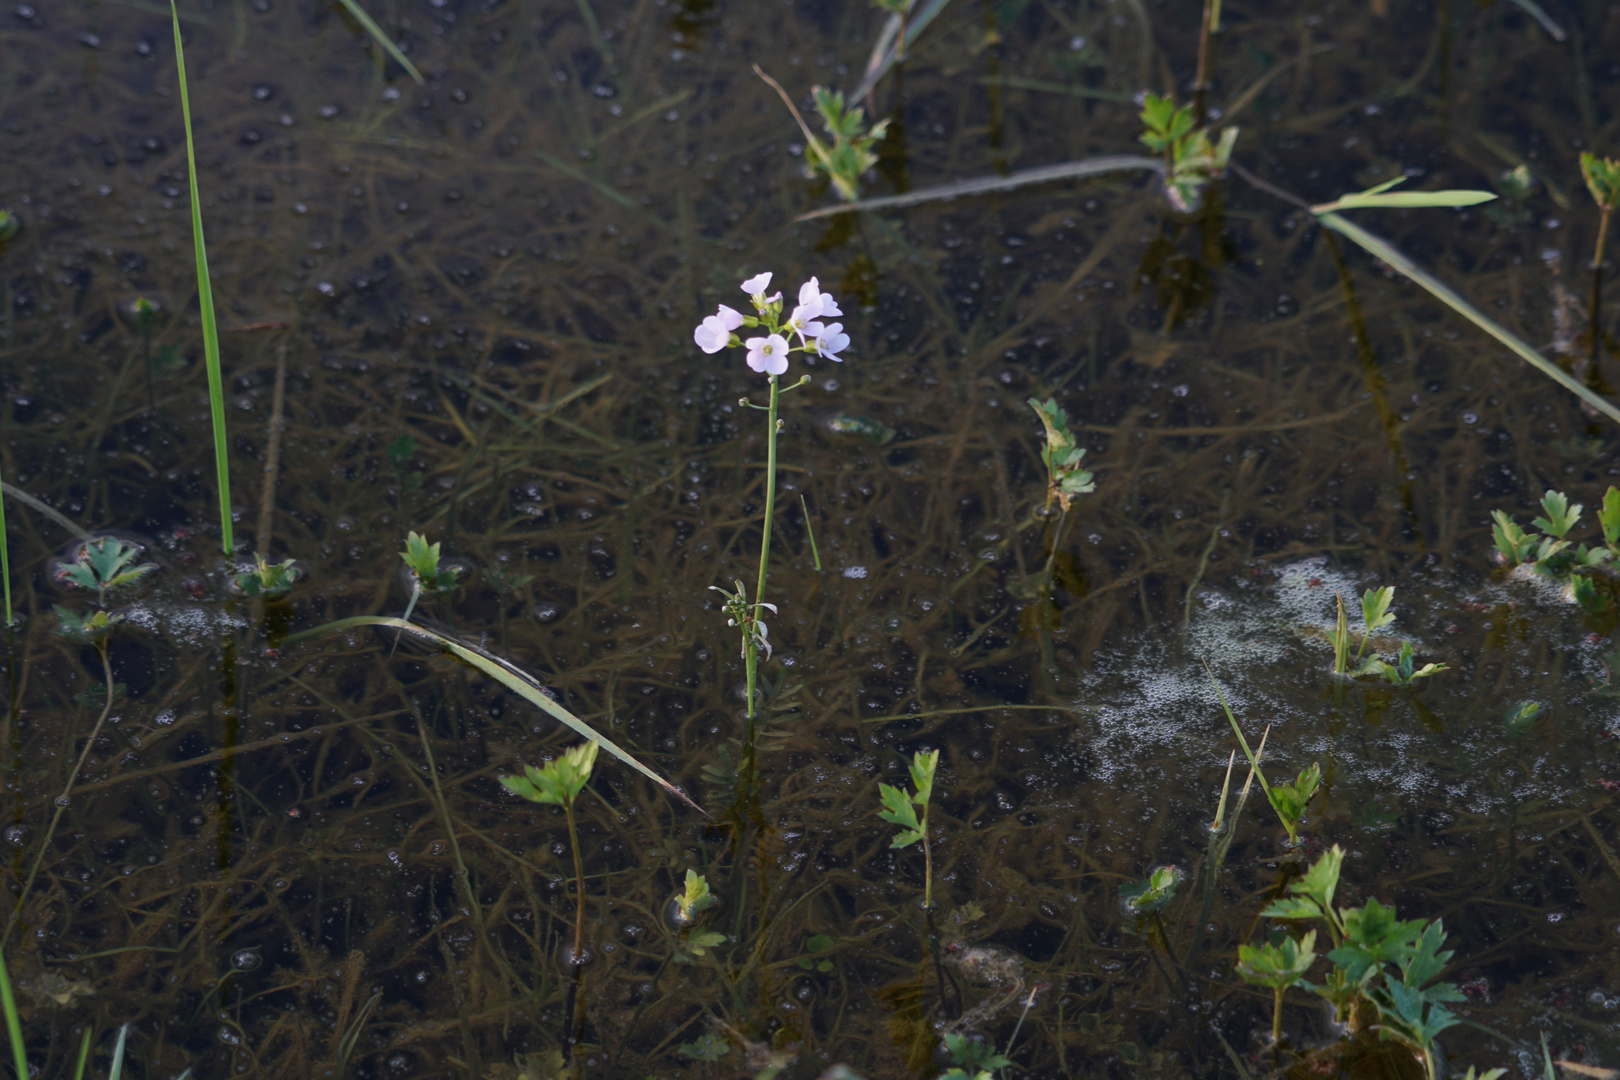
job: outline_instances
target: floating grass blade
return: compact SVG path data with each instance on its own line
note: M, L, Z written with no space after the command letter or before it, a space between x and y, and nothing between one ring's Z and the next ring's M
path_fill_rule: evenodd
M1317 213L1317 220L1323 225L1345 236L1407 277L1510 349L1538 370L1614 421L1620 424L1620 408L1597 394L1535 350L1520 338L1491 319L1444 283L1422 269L1388 242L1333 212Z
M180 22L175 0L171 0L174 43L186 141L189 189L199 301L211 408L221 522L223 551L228 557L234 551L234 541L231 513L225 413L217 326L203 230L197 168Z
M357 0L340 0L343 6L356 20L413 79L419 85L424 85L425 79L414 65L361 6Z
M18 1080L29 1080L30 1075L20 1025L20 1021L10 978L2 953L0 953L0 1010L3 1010Z
M285 644L327 633L336 632L359 626L379 626L407 633L438 646L507 688L585 738L598 741L601 748L642 774L682 802L709 817L706 812L672 784L550 698L535 677L506 661L442 633L398 618L377 616L356 616L339 620L291 635L285 639Z
M804 221L854 211L888 209L1006 190L1030 184L1132 171L1165 171L1163 159L1134 155L1113 155L1022 170L1007 176L982 177L896 195L856 201L822 208L799 215L795 220Z

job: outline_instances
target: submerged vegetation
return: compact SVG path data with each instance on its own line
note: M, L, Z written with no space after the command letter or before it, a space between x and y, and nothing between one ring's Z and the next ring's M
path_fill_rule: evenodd
M1322 24L1295 6L882 2L833 11L596 3L369 5L100 5L74 15L21 4L9 29L15 180L0 220L6 403L0 553L7 611L7 928L0 944L0 996L17 1076L183 1075L492 1080L623 1077L1497 1076L1500 1061L1605 1069L1620 971L1605 946L1617 888L1613 722L1620 490L1608 486L1595 525L1560 487L1594 504L1617 446L1601 288L1616 169L1569 141L1603 145L1620 20L1592 4L1550 16L1535 5L1354 6ZM1436 298L1537 369L1502 364ZM785 301L766 266L803 284Z

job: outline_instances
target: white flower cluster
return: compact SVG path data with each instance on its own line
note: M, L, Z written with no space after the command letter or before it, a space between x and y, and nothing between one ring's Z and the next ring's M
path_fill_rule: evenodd
M822 319L843 314L831 294L822 292L815 276L800 287L797 305L784 322L782 318L782 294L766 295L773 274L766 271L740 284L743 291L748 294L757 315L747 316L723 304L694 330L694 342L709 355L731 346L746 345L748 366L758 372L778 377L788 369L788 356L794 352L808 352L841 362L840 354L850 343L841 323L825 323ZM742 327L762 328L766 334L742 341L735 332ZM796 336L798 345L790 342Z

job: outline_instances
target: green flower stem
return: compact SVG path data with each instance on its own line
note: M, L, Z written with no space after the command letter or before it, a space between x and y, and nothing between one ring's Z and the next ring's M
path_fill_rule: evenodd
M1600 216L1600 225L1593 258L1593 281L1591 298L1589 306L1590 360L1588 371L1588 384L1595 389L1602 384L1599 365L1601 354L1601 328L1600 315L1603 274L1603 250L1606 244L1613 207L1602 206Z
M774 513L778 415L780 388L777 376L773 375L768 377L771 391L768 409L767 458L767 481L761 544L754 604L754 615L757 620L763 615L760 605L763 601L768 575L768 563ZM751 745L753 724L758 715L757 696L757 649L750 634L748 638L746 663L748 715Z
M583 966L583 926L585 911L585 884L573 809L573 800L569 799L564 804L570 838L576 885L576 917L572 951L569 958L570 981L565 1001L563 1041L563 1060L570 1061L576 1038L576 1013Z

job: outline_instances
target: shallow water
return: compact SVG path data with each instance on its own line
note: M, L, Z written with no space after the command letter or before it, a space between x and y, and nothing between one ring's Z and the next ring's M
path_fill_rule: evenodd
M1172 213L1156 184L1135 173L798 224L837 195L803 176L804 140L754 62L805 106L813 83L854 88L883 21L866 5L414 0L366 5L427 76L418 88L335 3L230 0L182 5L207 241L221 326L239 560L295 558L306 575L282 607L233 593L221 550L171 29L160 3L23 4L4 16L0 202L23 221L0 255L4 478L86 530L130 538L159 569L115 601L110 712L96 650L61 638L52 605L94 609L54 568L80 545L58 521L8 497L9 556L20 623L7 640L6 881L22 907L5 946L32 1068L67 1075L87 1029L103 1069L121 1023L144 1075L540 1078L562 1040L575 891L563 815L510 797L496 779L579 741L545 714L453 659L366 627L285 643L284 634L352 615L401 615L410 596L396 552L417 528L466 568L465 584L412 615L535 673L566 707L693 795L711 822L604 756L578 812L589 908L578 1065L595 1076L756 1076L772 1047L804 1078L840 1062L867 1078L929 1073L942 1024L979 1034L1031 1076L1420 1075L1410 1057L1279 1057L1267 1049L1271 999L1232 970L1292 863L1264 799L1246 802L1206 910L1207 842L1234 740L1210 672L1276 780L1319 761L1327 783L1305 823L1307 852L1343 845L1345 903L1376 897L1409 918L1443 918L1469 1022L1440 1036L1449 1063L1540 1075L1543 1033L1555 1058L1620 1065L1619 719L1607 663L1616 621L1492 559L1491 511L1528 521L1549 487L1587 507L1572 537L1594 543L1616 430L1433 299L1275 195L1229 176L1194 220ZM1521 161L1537 179L1528 197L1469 210L1357 211L1361 220L1533 344L1580 361L1597 216L1577 173L1577 147L1615 154L1620 8L1585 0L1556 8L1560 42L1515 4L1227 4L1212 105L1246 104L1234 159L1274 186L1316 203L1413 171L1409 186L1494 188ZM882 194L1137 148L1136 92L1192 93L1200 4L955 0L873 98L892 126L864 192ZM763 381L733 352L698 353L691 327L761 269L791 293L812 273L842 301L851 351L785 400L771 594L770 707L753 798L726 774L742 755L743 665L712 586L753 577L764 493ZM1411 693L1332 677L1334 597L1394 584L1396 621L1370 647L1448 666ZM876 818L878 780L899 784L913 751L943 751L931 823L941 964L931 962L922 910L923 858ZM1062 522L1046 513L1033 396L1056 396L1082 437L1098 486ZM689 867L726 900L704 926L728 939L694 960L664 912ZM1189 875L1155 934L1135 932L1118 890L1171 863ZM1291 990L1283 1018L1296 1051L1332 1041L1317 999ZM144 295L162 308L145 334L130 305Z

